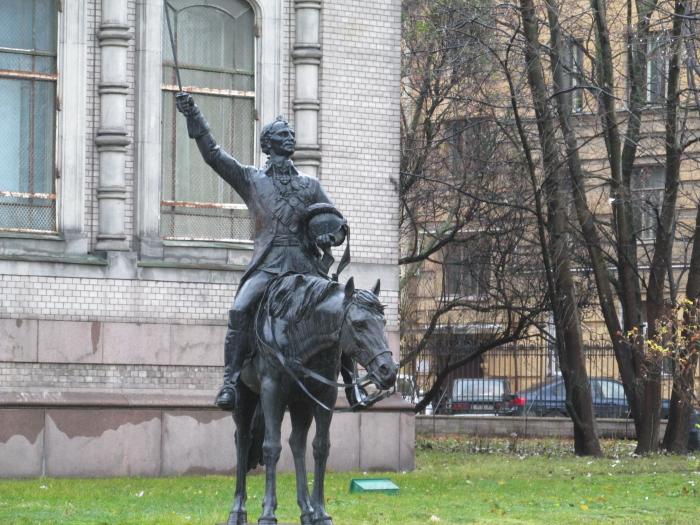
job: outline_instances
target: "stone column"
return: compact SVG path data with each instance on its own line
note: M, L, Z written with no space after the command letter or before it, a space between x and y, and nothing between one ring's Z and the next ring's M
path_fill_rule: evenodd
M130 141L127 135L126 123L127 73L127 49L132 36L127 20L127 0L102 0L102 17L98 35L101 51L101 71L98 91L100 96L100 118L96 141L99 154L99 183L97 191L99 218L96 251L125 251L129 249L125 228L125 202L126 198L125 171L126 149Z
M303 172L313 176L317 176L321 162L321 155L318 135L320 102L319 97L319 73L322 54L320 40L320 20L322 0L295 0L296 25L295 29L296 35L292 56L295 67L295 97L293 103L297 144L294 158L295 162Z

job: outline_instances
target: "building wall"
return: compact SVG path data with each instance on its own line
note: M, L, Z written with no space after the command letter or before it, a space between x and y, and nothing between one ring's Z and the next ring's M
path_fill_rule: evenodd
M96 144L103 106L98 88L102 71L99 31L104 19L100 0L68 0L61 24L70 31L63 38L77 41L87 68L79 82L85 87L83 110L84 137L63 137L63 143L85 139L81 157L85 177L76 176L80 193L59 193L59 206L78 206L76 232L59 231L57 235L0 234L0 392L115 392L137 390L155 395L178 389L212 397L219 385L223 360L222 350L227 314L252 251L252 243L168 242L148 236L144 226L154 198L153 181L159 178L150 168L161 153L148 143L160 121L147 110L152 100L138 100L146 82L160 82L160 68L147 67L153 59L145 37L159 31L161 0L117 0L109 9L122 8L130 38L126 43L126 130L123 225L126 249L99 250L100 152ZM391 180L398 178L399 132L398 118L400 7L398 0L377 3L348 1L317 3L321 10L318 29L322 55L319 79L319 138L321 157L318 173L328 193L350 222L353 262L341 279L354 275L357 287L370 288L378 277L382 279L381 301L386 302L389 338L398 357L398 198ZM295 122L295 64L291 57L296 35L296 15L300 3L294 0L262 0L256 7L262 35L258 72L267 105L259 108L258 133L265 120L282 113Z

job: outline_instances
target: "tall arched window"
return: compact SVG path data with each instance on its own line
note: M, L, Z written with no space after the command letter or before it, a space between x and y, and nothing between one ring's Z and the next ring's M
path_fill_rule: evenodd
M167 0L166 4L176 47L183 89L193 94L219 144L243 163L253 164L255 145L255 78L254 11L245 0ZM178 89L167 23L163 21L163 81L161 231L162 237L183 239L249 240L252 233L247 210L238 195L203 162L194 141L188 138L185 119L175 111L175 95Z
M3 0L0 4L0 121L0 230L43 231L56 231L55 180L55 111L57 71L56 65L57 43L57 9L55 0Z

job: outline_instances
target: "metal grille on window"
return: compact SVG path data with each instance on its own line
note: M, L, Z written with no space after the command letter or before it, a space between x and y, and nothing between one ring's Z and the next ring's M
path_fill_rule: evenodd
M205 5L199 0L168 0L166 12L172 24L184 90L193 94L198 105L207 119L219 145L245 164L253 164L255 141L254 14L251 6L242 0L211 0ZM216 240L251 240L253 231L247 208L238 195L201 158L195 142L188 138L185 119L176 112L175 95L178 90L167 28L163 29L163 108L161 232L164 238Z
M55 165L55 126L57 26L57 10L55 0L4 0L0 4L0 113L3 117L0 126L0 230L50 232L56 231Z

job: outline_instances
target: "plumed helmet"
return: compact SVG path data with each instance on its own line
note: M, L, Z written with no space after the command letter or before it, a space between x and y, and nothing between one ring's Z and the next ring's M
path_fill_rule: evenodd
M347 222L337 208L329 203L317 203L309 206L305 211L305 218L306 228L311 241L314 242L319 235L328 234L334 234L347 227Z

